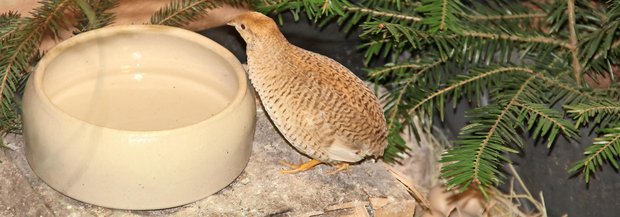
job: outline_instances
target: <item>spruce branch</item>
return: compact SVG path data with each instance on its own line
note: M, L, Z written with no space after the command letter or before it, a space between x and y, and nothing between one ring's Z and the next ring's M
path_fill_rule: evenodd
M523 109L521 113L524 116L519 118L520 122L525 116L529 116L527 121L528 125L527 129L530 130L534 129L532 136L535 139L541 137L546 137L547 143L547 147L550 148L560 132L564 135L569 138L577 137L577 133L576 128L572 126L572 123L563 119L563 115L558 111L550 108L546 105L543 105L526 102L515 102L514 105Z
M449 163L441 169L441 176L448 179L448 184L450 188L458 187L465 190L472 183L478 186L487 187L493 184L498 184L502 175L498 169L500 163L511 161L501 156L501 152L508 152L517 153L517 151L508 147L505 143L512 142L522 145L522 141L517 137L511 136L516 134L515 128L508 123L514 123L515 118L511 111L513 107L523 90L532 79L524 81L508 103L499 105L491 105L479 108L471 112L473 116L478 118L472 121L472 123L462 129L457 142L460 146L454 147L448 150L442 157L440 162Z
M85 10L84 8L92 10L91 16L84 12L85 17L83 16L77 16L77 22L75 26L77 30L72 33L77 34L109 25L115 20L115 15L108 11L116 7L119 5L119 0L78 0L85 2L80 5L80 9Z
M594 174L596 170L596 168L602 166L605 162L609 162L617 171L620 167L617 162L620 158L620 127L616 126L609 128L604 128L599 131L604 135L600 137L595 138L593 144L587 148L584 153L587 157L578 161L569 169L569 172L574 173L580 171L585 177L587 184L590 180L590 176Z
M362 0L340 5L345 14L333 13L327 16L317 9L324 0L279 0L278 12L309 13L314 16L320 14L328 20L334 18L347 30L354 27L362 30L361 38L363 43L359 48L365 51L364 63L371 66L376 58L390 63L379 67L368 67L369 77L379 83L385 84L389 92L382 98L387 100L385 112L390 131L388 150L390 156L398 156L397 152L404 142L399 136L400 131L411 125L412 118L429 118L436 110L442 120L447 100L454 102L463 98L484 104L490 99L490 104L483 106L478 105L468 114L473 120L461 130L457 146L449 150L442 160L447 163L442 170L442 177L448 177L453 187L479 183L480 188L502 181L498 166L507 161L502 153L515 151L510 145L523 145L522 132L527 131L536 139L543 139L550 147L560 135L569 138L577 137L577 129L589 123L603 129L615 128L620 120L616 99L620 98L620 89L616 84L606 89L592 90L581 80L584 73L613 72L620 63L620 41L617 37L620 29L620 3L615 1L606 3L581 0L557 1L545 1L532 4L505 0L486 0L461 2L457 0L418 0L405 2L397 0ZM423 73L422 69L439 60L444 61ZM598 156L588 160L599 163ZM588 153L606 153L593 150ZM604 137L604 142L612 139ZM577 124L571 123L571 117Z
M447 30L458 31L459 27L457 24L457 16L461 11L458 0L422 0L422 6L415 9L417 11L425 14L425 18L421 22L430 26L429 32L445 31Z
M94 28L97 24L96 12L86 0L76 0L77 5L81 8L88 21L88 25L90 28Z
M298 21L300 12L305 11L306 16L311 20L316 22L321 18L331 16L335 14L341 16L345 15L344 7L352 4L345 0L329 0L327 5L325 0L262 0L260 1L253 1L253 7L258 11L266 14L274 12L272 13L280 14L284 12L292 12L295 21ZM280 18L280 23L282 23L281 16Z
M520 67L499 67L494 69L480 73L474 75L469 77L467 76L462 76L462 78L452 82L447 86L432 93L421 100L410 109L410 113L420 112L418 110L422 108L422 106L428 103L433 101L436 97L443 97L454 90L465 86L470 84L474 82L479 82L482 80L497 74L506 73L520 73L531 74L539 76L543 76L533 71L532 69ZM459 97L454 97L455 99Z
M539 22L543 20L548 16L546 11L540 8L535 9L530 6L526 6L523 2L500 0L479 0L467 2L469 3L461 7L465 10L458 15L464 18L466 22L478 25L483 25L500 26L510 28L518 27L520 29L543 30Z
M618 114L620 114L620 106L617 102L603 98L585 101L579 104L571 105L564 105L565 110L576 121L575 125L580 126L590 123L602 127L598 131L600 136L594 139L594 143L585 149L585 158L575 162L569 170L572 173L580 172L588 183L598 167L600 167L606 162L610 163L617 171L620 168L617 162L620 158L620 131ZM617 48L620 44L620 40L616 39L618 27L620 23L618 19L620 16L620 2L614 1L610 7L611 9L607 12L605 22L600 29L587 36L584 45L585 49L582 53L581 57L585 59L587 63L591 63L585 67L599 71L607 71L611 74L614 71L601 66L607 66L617 62L619 52ZM592 62L587 62L592 55Z
M610 66L618 64L617 60L620 55L620 49L617 48L620 46L620 40L617 36L617 33L620 29L620 10L617 3L612 5L605 15L607 18L603 19L601 26L593 31L591 34L587 34L582 40L579 58L582 60L584 72L588 73L592 73L592 72L600 74L606 71L609 75L613 75L613 68Z
M397 115L399 112L399 107L400 109L403 102L403 96L408 92L408 88L414 83L419 76L418 75L423 73L439 65L440 64L446 61L442 59L429 64L428 64L423 67L422 66L418 72L417 70L416 75L409 78L403 85L399 87L399 90L395 101L389 104L390 109L387 110L390 112L387 118L388 122L388 131L392 128L394 122L398 121Z
M366 50L365 55L365 63L367 64L373 57L380 56L384 58L391 54L394 57L399 55L406 50L410 50L422 47L431 42L430 38L433 37L417 26L412 26L404 24L384 22L385 21L369 21L364 23L359 26L363 31L359 36L361 40L369 41L359 46L359 48Z
M457 143L461 146L452 147L440 160L449 164L442 168L442 177L448 178L448 183L453 187L465 187L472 183L483 187L487 187L492 184L498 184L501 174L497 168L503 162L510 162L501 156L501 152L512 152L518 152L508 146L512 143L523 147L523 142L518 133L517 129L533 130L533 138L546 137L549 147L560 133L570 138L577 136L576 131L570 122L564 120L561 113L544 105L528 102L529 96L532 83L539 79L533 74L526 79L511 80L511 82L522 82L515 91L507 91L501 94L502 97L496 99L497 104L481 107L473 110L470 115L473 119L471 124L462 129ZM467 172L461 168L473 168ZM526 128L522 123L527 123Z
M0 43L3 43L6 39L7 37L12 35L16 30L17 32L17 26L20 22L19 23L20 18L20 14L10 11L9 12L1 14L0 15Z
M583 102L592 101L606 101L605 97L596 96L589 92L584 91L578 87L574 80L560 77L556 77L540 76L539 78L550 88L552 97L551 102L554 103L561 101L566 105L575 104ZM566 73L561 73L558 75L562 75ZM570 78L575 78L571 76Z
M541 36L521 36L510 34L492 33L472 31L465 30L462 31L462 35L470 37L475 37L493 40L506 40L519 42L532 43L537 43L550 44L560 46L570 50L575 46L567 42L553 38L549 37Z
M206 15L206 9L210 9L215 7L215 3L211 1L207 0L174 0L166 6L161 9L151 16L150 23L154 24L176 26L181 26L185 25L202 17Z
M74 6L75 1L71 0L67 0L53 1L49 0L41 2L42 6L34 11L31 18L24 19L6 38L2 43L2 49L4 57L0 63L0 108L3 112L3 116L9 116L8 112L13 111L11 107L16 89L16 84L18 80L18 75L24 74L30 70L30 60L37 54L39 44L45 32L50 30L56 34L61 23L69 23L64 16L66 10Z
M394 102L390 103L391 105L390 104L391 109L388 109L389 113L388 117L387 118L388 123L387 124L388 132L392 130L394 128L394 124L398 121L397 117L397 113L398 115L402 102L403 104L403 97L405 93L407 93L408 88L411 84L412 82L408 82L403 85L403 86L399 88L398 94ZM414 79L409 80L413 81Z
M518 98L523 91L523 90L532 79L528 79L523 83L519 89L514 95L510 102L503 106L502 110L486 133L486 134L475 154L475 159L473 164L474 168L473 169L474 173L472 177L472 181L477 184L487 183L486 185L490 184L488 181L484 182L484 177L481 177L481 168L483 168L483 156L485 153L487 146L492 145L488 143L491 143L495 141L490 141L492 137L497 131L500 126L500 123L509 112L512 106L516 103ZM497 183L497 179L491 174L491 180L493 180ZM512 139L518 144L522 143L520 140ZM508 151L516 152L516 150L504 149L504 150ZM534 78L533 75L531 78Z
M409 26L401 24L388 23L381 21L374 21L372 22L367 22L360 26L364 31L359 37L363 39L372 39L372 36L379 36L385 39L390 39L389 43L390 42L399 43L408 43L398 46L411 46L412 48L416 48L420 47L422 43L428 42L430 35L423 31L414 27Z
M15 95L21 80L31 71L32 65L32 61L39 57L39 45L42 39L45 34L51 33L53 37L57 37L60 30L71 27L72 23L65 13L79 7L74 0L45 0L40 2L41 6L33 10L30 17L25 18L21 18L15 13L9 13L1 16L2 23L0 39L0 133L4 134L8 132L12 132L19 131L20 125L18 107L15 101Z
M406 82L386 95L386 97L391 97L391 100L388 100L386 104L386 118L389 135L389 141L391 145L387 146L390 153L394 150L401 152L405 152L410 149L404 142L400 136L405 123L412 129L416 127L412 116L408 115L408 100L406 100L413 91L411 91L412 85L419 76L419 75L431 70L446 60L440 60L427 64L423 64L423 67L416 67L416 71L410 73L415 73L415 76L411 76ZM384 159L388 162L392 162L395 155L397 159L400 156L393 154L384 155ZM400 70L404 68L396 69L393 67L389 67L393 70ZM411 63L406 65L412 65Z
M153 24L176 26L183 26L188 24L201 18L207 14L209 9L220 7L224 4L228 4L234 6L241 6L246 4L246 1L242 0L173 0L166 6L159 10L151 16L150 23Z
M83 17L89 16L91 20L98 19L99 15L94 12L90 4L97 0L45 0L39 2L40 6L32 11L30 17L20 18L18 14L11 12L6 14L0 15L0 83L0 133L15 132L20 131L19 110L15 100L15 96L20 84L25 80L32 69L32 62L40 57L39 50L39 46L44 36L51 34L53 38L57 38L60 31L67 30L73 26L74 20L69 18L70 16Z
M575 125L580 126L589 123L599 124L605 120L613 119L615 121L619 121L620 111L620 104L612 101L591 101L593 102L582 103L575 105L563 105L569 115L576 121Z

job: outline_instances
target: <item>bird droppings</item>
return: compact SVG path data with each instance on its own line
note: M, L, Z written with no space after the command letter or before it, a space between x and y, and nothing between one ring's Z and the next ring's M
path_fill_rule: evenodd
M351 213L371 209L370 198L393 198L388 203L393 204L404 203L412 199L405 189L387 171L383 162L364 161L358 165L352 165L348 173L326 174L334 168L320 164L317 169L296 174L282 174L278 171L284 167L277 163L281 160L292 162L307 159L292 148L273 127L261 108L257 108L257 126L254 139L252 155L245 171L230 185L213 195L193 203L174 208L150 211L127 211L104 208L76 201L57 192L47 186L36 177L27 164L24 154L24 145L21 136L11 135L4 138L16 146L14 151L5 149L0 154L0 216L100 216L123 217L158 216L307 216L313 213L317 216L322 217L340 213ZM367 203L362 207L346 208L346 210L326 210L327 208L350 203Z

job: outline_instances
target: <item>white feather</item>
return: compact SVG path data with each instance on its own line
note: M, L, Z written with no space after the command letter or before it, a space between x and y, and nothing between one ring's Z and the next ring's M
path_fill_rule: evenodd
M326 149L328 155L331 160L346 162L357 162L363 159L363 158L364 157L357 153L359 153L359 151L353 150L350 146L346 145L341 141L343 140L336 139L333 144Z

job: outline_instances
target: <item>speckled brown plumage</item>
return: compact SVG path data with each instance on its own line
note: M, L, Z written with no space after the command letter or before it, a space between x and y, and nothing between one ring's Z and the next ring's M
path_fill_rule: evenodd
M292 146L314 159L324 163L334 164L360 161L367 156L381 156L387 144L385 119L381 107L373 93L351 71L332 59L297 47L289 43L280 32L273 19L256 12L250 12L240 15L231 21L229 25L234 25L247 44L246 50L248 58L249 79L261 98L265 109L276 126Z

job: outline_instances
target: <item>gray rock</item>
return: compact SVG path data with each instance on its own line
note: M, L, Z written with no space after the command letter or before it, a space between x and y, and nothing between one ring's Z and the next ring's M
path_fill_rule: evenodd
M0 216L331 216L354 212L359 216L359 212L365 212L366 216L382 213L398 213L390 216L413 215L414 207L403 209L402 205L413 206L412 199L404 187L393 178L382 161L367 160L350 168L349 173L326 174L335 169L326 165L320 165L311 171L290 175L280 174L278 170L285 169L278 162L282 160L294 163L308 159L297 152L287 143L275 129L263 111L259 108L252 156L246 169L232 184L215 194L193 203L176 208L148 211L132 211L109 209L80 202L60 194L45 184L32 172L25 158L23 141L20 135L7 135L4 139L14 150L5 149L0 155ZM388 202L380 207L374 206L369 202L377 199ZM399 210L385 210L394 206Z

